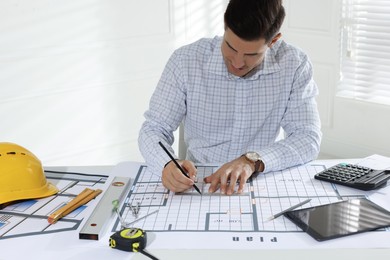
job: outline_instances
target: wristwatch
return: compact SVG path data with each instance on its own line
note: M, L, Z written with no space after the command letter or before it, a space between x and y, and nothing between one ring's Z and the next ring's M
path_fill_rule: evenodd
M247 152L243 155L249 162L254 163L254 173L260 172L259 171L259 170L261 163L262 160L260 155L256 152L250 151L251 152Z

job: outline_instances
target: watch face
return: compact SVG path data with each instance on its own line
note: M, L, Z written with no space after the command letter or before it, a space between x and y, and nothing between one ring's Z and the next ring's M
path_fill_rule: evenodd
M245 155L248 159L254 162L261 160L260 155L255 152L247 152Z

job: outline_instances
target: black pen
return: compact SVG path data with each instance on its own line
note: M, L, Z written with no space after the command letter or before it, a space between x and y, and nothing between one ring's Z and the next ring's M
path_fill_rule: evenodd
M171 154L160 141L159 144L171 159L175 164L179 170L180 170L182 174L188 178L190 178L189 176L179 164L176 160ZM194 184L193 186L198 193L201 194L201 193L198 187Z

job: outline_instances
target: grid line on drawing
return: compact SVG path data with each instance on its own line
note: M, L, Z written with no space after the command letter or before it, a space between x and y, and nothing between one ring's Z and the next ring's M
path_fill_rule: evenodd
M334 188L329 184L325 184L319 181L313 181L314 174L324 169L324 166L313 166L309 168L301 166L303 167L299 167L293 168L282 171L260 175L257 178L253 183L254 189L254 197L302 197L336 196Z
M197 181L198 186L203 191L201 196L193 189L180 193L175 194L165 189L161 183L161 179L157 175L145 170L140 172L136 179L132 189L128 195L130 200L142 201L142 214L147 214L158 209L158 213L152 215L137 223L136 226L147 230L166 232L166 231L198 231L203 232L208 231L212 232L219 231L248 231L252 232L271 231L284 232L299 231L295 225L283 217L278 218L272 221L265 221L271 216L287 208L300 202L304 199L309 197L313 200L305 206L334 202L340 199L336 196L334 187L313 181L314 174L324 169L323 165L305 166L288 169L284 171L262 174L247 183L244 194L231 196L221 195L218 191L210 195L207 191L209 184ZM197 180L200 180L214 172L217 167L209 166L198 166ZM126 217L135 218L127 213Z
M307 185L306 186L304 182L299 189L300 190L299 193L304 197L308 197L309 195L309 194L308 190L311 189L311 186ZM309 180L312 179L307 170L307 168L301 167L296 170L298 171L300 176L305 176L309 177L305 179Z
M202 204L203 200L203 197L202 197L199 203L199 208L200 208L197 213L196 227L197 229L200 228L201 220L202 208L203 202Z
M167 225L167 218L168 218L171 207L168 203L172 203L168 198L168 194L165 194L163 198L164 203L164 207L153 208L153 210L159 209L157 210L159 210L156 215L156 220L155 227L160 230L163 230L169 228L165 225Z

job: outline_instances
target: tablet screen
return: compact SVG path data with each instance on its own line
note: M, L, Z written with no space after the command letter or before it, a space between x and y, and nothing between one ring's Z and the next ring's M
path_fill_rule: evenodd
M390 226L390 212L365 198L360 198L358 199L352 199L329 204L286 212L284 215L300 227L304 231L320 242L321 241L340 237L373 230L384 227Z

